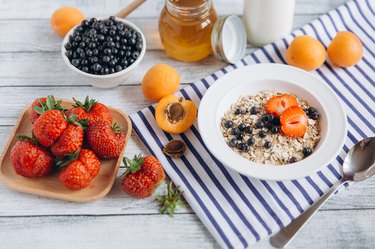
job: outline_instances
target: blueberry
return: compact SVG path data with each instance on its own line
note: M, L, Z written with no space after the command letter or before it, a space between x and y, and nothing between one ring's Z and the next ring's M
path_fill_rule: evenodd
M264 127L264 123L261 121L257 121L255 125L257 129L258 128L260 129Z
M78 67L80 64L80 60L78 59L73 59L71 62L72 65L76 67Z
M112 74L116 72L114 68L109 68L109 74Z
M266 132L262 130L258 133L259 137L264 138L266 136Z
M309 107L308 110L310 113L311 114L317 111L315 109L314 107Z
M267 141L264 143L264 148L268 149L271 148L272 144L271 142Z
M136 45L137 42L136 39L132 38L131 37L128 41L129 44L133 46Z
M73 52L71 50L67 50L65 53L65 55L69 58L71 58L73 56Z
M102 57L102 61L105 63L109 63L111 59L110 58L110 57L106 55Z
M81 26L79 26L75 28L75 32L76 31L80 33L85 29Z
M242 133L238 134L237 133L236 137L238 140L242 140L244 138Z
M109 19L110 21L115 22L116 22L116 18L114 16L110 16Z
M93 55L98 55L99 54L99 50L97 49L93 49L92 51Z
M244 131L244 130L246 127L247 126L243 123L242 122L239 126L238 124L238 128L240 131Z
M258 107L254 106L253 105L250 109L250 113L253 115L260 113L259 112L259 111Z
M291 157L290 159L290 163L294 163L297 162L297 158L295 157Z
M109 31L109 35L111 36L115 36L116 35L116 31L112 29Z
M107 48L103 50L103 53L106 55L110 55L111 53L111 49L109 48Z
M95 63L92 68L95 72L97 72L101 70L102 68L102 67L99 63Z
M116 60L112 60L109 62L109 66L113 68L114 67L115 67L117 63L116 64Z
M89 21L90 26L91 25L97 22L97 19L95 18L91 18Z
M81 23L82 27L86 27L85 28L89 26L89 21L87 20L83 20Z
M124 29L124 25L120 23L117 25L117 30L122 31Z
M246 126L246 128L244 130L245 133L252 134L253 130L254 129L250 126Z
M71 50L72 49L72 45L69 43L68 43L64 45L65 49L67 50Z
M250 147L246 144L242 144L241 149L243 152L248 152Z
M235 147L237 145L238 141L237 139L233 138L230 140L229 139L228 145L231 147Z
M280 120L280 118L278 117L274 117L273 122L272 122L274 126L280 126L281 125Z
M105 75L108 74L109 74L109 68L108 67L105 67L101 68L101 72L100 70L101 74Z
M95 57L92 57L88 60L92 63L90 64L94 64L98 62L99 61L98 57L94 56Z
M131 52L130 51L126 51L125 53L125 57L129 58L131 56Z
M121 40L120 36L118 35L117 35L113 37L113 40L116 42L120 42Z
M274 118L275 118L274 115L270 114L269 115L268 113L267 118L269 122L273 122Z
M237 108L234 113L236 115L238 115L243 114L243 110L238 108Z
M120 57L124 57L125 55L125 51L121 50L118 52L118 54Z
M93 51L91 50L86 50L86 54L89 58L90 57L93 55Z
M270 132L273 134L277 134L279 132L279 128L277 126L273 126L270 128Z
M317 112L313 112L315 113L310 114L310 118L314 120L318 120L320 117L319 113Z
M124 32L126 33L124 34L125 38L129 38L127 39L132 38L132 33L128 30Z
M112 54L117 54L118 53L118 49L116 48L112 48L111 51Z
M110 36L107 36L106 39L107 42L112 42L113 40L114 39Z
M131 56L135 61L139 56L139 52L136 51L132 53Z
M74 41L73 40L72 45L73 47L77 47L78 46L78 42Z
M137 42L136 47L135 45L136 49L139 49L137 50L141 51L143 47L143 43L141 42Z
M306 157L312 154L312 149L308 147L303 148L303 151L302 152L305 157Z
M255 143L255 139L252 137L251 137L247 140L247 144L250 146L254 144Z
M88 60L86 59L82 59L81 61L81 65L84 66L88 65Z
M116 65L115 67L115 71L118 72L124 69L122 67L121 65Z
M87 66L83 66L81 70L84 72L88 73L89 72L89 68Z
M224 122L224 126L227 128L231 128L233 126L233 122L230 120L228 120Z
M308 117L310 114L309 108L305 108L304 111Z
M268 114L264 114L261 116L261 120L264 122L268 122L269 121L268 118Z
M84 52L82 52L79 54L80 58L85 58L86 57L86 53Z
M79 54L83 52L85 52L83 48L80 47L76 49L76 52Z
M101 34L97 35L98 42L99 41L104 41L105 40L105 36Z
M120 42L124 45L127 45L127 39L126 38L122 38ZM121 32L125 33L122 31L121 31ZM121 35L121 34L120 33L120 35Z
M123 59L121 62L121 65L125 68L129 65L129 61L128 63L127 59Z
M231 133L233 135L237 135L241 133L241 131L237 128L232 128Z

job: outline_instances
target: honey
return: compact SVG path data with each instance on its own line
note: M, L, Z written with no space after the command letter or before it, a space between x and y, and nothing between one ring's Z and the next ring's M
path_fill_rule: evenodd
M161 40L165 50L168 55L177 60L191 62L200 60L208 56L212 52L211 43L211 33L214 25L217 19L217 14L213 7L212 0L166 0L166 4L161 13L159 23L159 31Z

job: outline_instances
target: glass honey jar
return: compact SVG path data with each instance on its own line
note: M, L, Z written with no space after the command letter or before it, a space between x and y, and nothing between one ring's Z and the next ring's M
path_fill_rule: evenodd
M159 27L160 38L166 52L171 57L181 61L185 61L189 62L198 61L208 56L212 52L211 41L211 33L217 18L216 10L214 10L212 0L166 0L165 6L160 14Z

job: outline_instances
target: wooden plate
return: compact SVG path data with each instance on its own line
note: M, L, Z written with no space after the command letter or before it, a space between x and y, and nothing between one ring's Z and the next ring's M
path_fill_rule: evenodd
M104 197L110 190L115 180L122 158L126 146L132 130L131 122L127 115L119 110L112 108L110 110L113 116L113 121L122 126L126 137L126 141L120 157L116 159L106 160L101 160L101 166L99 174L92 180L91 185L84 189L78 191L74 191L66 188L58 179L59 171L49 176L40 178L28 178L17 175L10 161L10 153L13 146L18 140L15 134L31 135L32 125L30 121L31 102L19 118L9 139L0 160L0 180L7 186L15 191L33 194L58 199L77 202L86 202L95 200ZM69 109L74 102L63 99L62 106Z

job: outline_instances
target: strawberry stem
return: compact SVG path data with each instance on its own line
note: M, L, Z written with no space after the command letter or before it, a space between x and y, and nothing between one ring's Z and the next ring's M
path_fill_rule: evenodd
M56 167L60 170L70 163L71 162L77 160L80 152L80 150L78 150L76 151L71 153L67 155L60 159L57 159L56 157Z
M138 155L134 155L133 159L130 159L126 157L123 158L123 162L126 168L125 175L134 173L141 169L142 166L144 162L144 157L140 154Z
M39 99L38 97L38 101L41 106L34 106L34 110L39 114L41 114L46 111L49 110L58 110L64 112L65 112L65 108L64 110L61 105L62 101L63 100L60 100L56 101L53 95L49 95L46 99L46 102L41 101L40 97Z
M73 124L77 125L83 128L86 128L87 127L87 123L89 119L88 118L79 120L78 121L76 115L72 114L71 114L67 117L66 118L67 122Z
M79 107L83 108L86 112L89 112L91 109L97 102L95 99L90 99L87 95L83 104L82 102L77 100L73 97L74 102L75 100L76 105L73 105L73 107Z
M31 137L24 135L16 134L18 135L16 135L19 140L23 141L27 141L35 144L38 145L38 142L33 133L32 132L32 136Z
M160 202L160 207L159 211L162 215L163 214L168 211L169 216L172 217L174 216L175 208L178 207L184 207L185 205L183 201L182 194L183 193L179 190L179 186L174 186L172 182L173 181L169 181L167 187L167 195L158 195L156 198L157 201Z
M114 123L113 127L112 125L112 130L116 133L124 133L124 131L121 126L117 125L117 123Z

